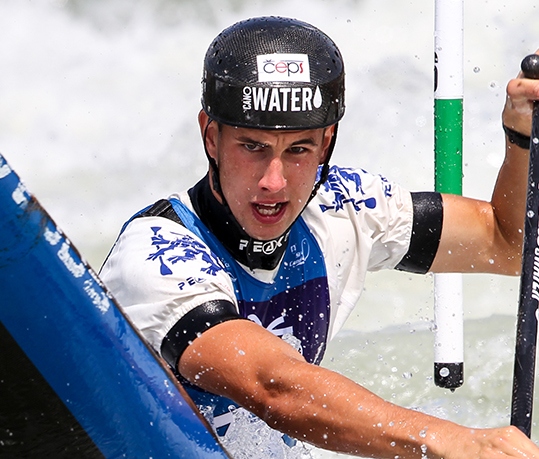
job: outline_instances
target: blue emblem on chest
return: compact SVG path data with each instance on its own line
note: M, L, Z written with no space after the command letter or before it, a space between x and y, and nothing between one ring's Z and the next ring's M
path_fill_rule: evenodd
M275 335L280 337L298 350L309 363L319 364L323 357L328 337L330 304L326 267L321 248L303 220L299 219L291 229L285 253L272 282L262 282L243 269L223 246L207 229L199 219L177 200L170 201L186 227L199 236L211 250L210 260L218 260L231 277L242 316L262 326ZM225 435L237 412L238 407L232 400L211 394L190 384L185 384L186 389L208 419L218 435ZM153 257L158 258L162 253L157 251ZM283 436L285 442L291 439Z
M210 247L213 259L218 259L232 279L241 315L257 323L291 344L311 363L319 364L323 356L328 335L330 302L325 261L320 247L310 230L301 218L294 224L290 232L287 249L272 281L264 282L246 272L216 238L211 234L200 220L179 201L171 200L172 205L186 227L199 236Z
M302 220L298 221L291 231L287 250L275 276L273 282L265 283L256 279L240 267L234 270L235 286L241 314L264 327L274 334L283 338L301 352L307 361L317 364L321 361L325 348L329 323L329 294L325 264L320 247Z

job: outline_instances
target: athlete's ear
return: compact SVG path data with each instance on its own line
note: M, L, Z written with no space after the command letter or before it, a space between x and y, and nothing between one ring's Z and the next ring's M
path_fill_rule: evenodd
M323 154L321 159L319 163L320 165L325 163L329 153L329 148L332 142L332 139L335 134L335 125L332 125L324 129L323 134L323 139L322 143L323 149Z
M212 158L217 159L217 150L216 148L218 132L218 126L216 122L213 122L205 112L204 110L200 110L198 117L198 121L202 139L205 145L206 151Z

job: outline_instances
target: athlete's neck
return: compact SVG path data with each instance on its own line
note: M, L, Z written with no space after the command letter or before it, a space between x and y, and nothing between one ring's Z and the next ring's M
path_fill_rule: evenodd
M277 266L285 251L288 241L289 230L278 238L268 241L261 241L253 238L246 233L233 215L228 206L220 203L215 197L210 187L208 174L189 190L189 195L196 213L202 221L234 257L239 262L252 269L259 269L272 270Z

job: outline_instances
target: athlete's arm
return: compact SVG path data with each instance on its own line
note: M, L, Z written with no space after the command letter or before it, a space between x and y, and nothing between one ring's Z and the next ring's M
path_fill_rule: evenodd
M214 326L193 341L180 358L178 368L181 374L190 381L208 391L228 397L266 421L270 426L291 436L327 449L368 457L391 458L409 458L482 459L502 457L539 458L539 450L517 428L485 429L471 429L388 403L359 385L337 373L308 363L288 344L258 325L244 320L230 320Z
M487 202L450 195L443 195L444 216L440 245L431 268L433 272L489 272L515 275L520 271L528 166L528 150L511 143L506 139L506 154L496 182L491 201ZM520 77L510 81L507 87L507 99L502 118L505 125L525 135L530 135L531 127L532 100L539 100L539 80L528 80Z

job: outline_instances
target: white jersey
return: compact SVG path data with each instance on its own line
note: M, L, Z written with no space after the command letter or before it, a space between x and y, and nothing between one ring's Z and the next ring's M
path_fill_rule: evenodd
M327 181L305 210L302 217L318 243L324 256L330 294L330 313L329 338L335 337L361 296L367 271L394 268L407 252L412 230L413 211L410 193L399 186L377 175L372 175L364 171L332 167ZM162 248L170 241L176 241L180 235L185 235L206 244L184 226L160 217L148 217L131 221L116 243L100 274L107 287L111 290L122 307L152 346L159 352L162 339L174 324L189 311L208 301L224 298L237 304L232 281L225 270L220 270L217 277L203 270L208 264L200 257L184 262L173 263L168 261L176 255L183 257L184 251L180 244L167 247L166 257L156 254L156 239L162 238ZM271 282L276 271L248 270L249 275L263 282ZM178 199L192 210L192 205L186 192L171 196ZM309 257L299 246L298 257Z
M181 223L157 215L131 219L119 237L101 272L101 277L114 294L124 310L156 351L160 352L168 334L187 315L200 310L206 304L222 302L233 305L236 313L259 324L291 344L311 363L320 364L327 343L339 330L360 298L367 271L393 268L403 259L409 248L413 224L413 202L409 192L379 176L369 174L364 171L332 167L327 180L292 228L287 239L260 243L254 249L269 253L279 244L287 244L286 251L277 267L271 271L259 269L251 270L237 262L214 235L210 234L195 213L189 194L184 192L168 198ZM228 399L210 394L186 383L187 390L230 452L245 457L259 457L254 451L260 451L260 442L265 444L272 457L307 457L303 446L275 431ZM183 325L179 330L194 339L208 327L188 331ZM260 439L253 442L238 440L238 435L248 439ZM254 447L253 456L249 456L250 446Z

